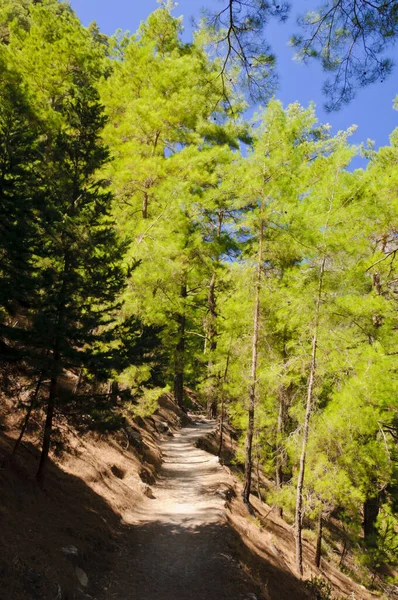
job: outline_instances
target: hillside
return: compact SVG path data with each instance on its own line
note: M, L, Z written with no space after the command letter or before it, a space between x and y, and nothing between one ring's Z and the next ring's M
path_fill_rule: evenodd
M79 435L73 427L61 421L56 426L62 434L59 450L52 458L45 489L40 489L32 477L38 461L36 432L31 431L17 458L10 463L8 455L17 431L11 423L3 427L1 434L2 468L0 472L1 498L2 589L0 595L3 600L39 600L93 598L104 600L144 597L166 600L189 598L196 599L228 597L281 600L315 598L295 574L292 530L283 520L271 514L269 507L252 498L255 517L250 515L240 498L242 490L240 482L228 468L220 465L216 457L198 448L214 437L215 423L198 416L187 417L169 398L164 397L154 416L127 426L116 433ZM323 561L321 572L313 567L314 545L305 542L305 579L315 576L331 582L335 598L371 599L371 595L340 572L327 560Z

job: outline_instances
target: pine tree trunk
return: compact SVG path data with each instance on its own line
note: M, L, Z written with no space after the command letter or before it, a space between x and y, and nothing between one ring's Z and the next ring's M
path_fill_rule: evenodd
M264 224L261 219L260 228L257 273L256 290L253 328L252 349L251 382L249 392L248 426L245 445L245 474L244 487L242 495L243 500L246 505L250 507L250 499L252 472L253 465L252 462L252 450L254 427L255 403L257 376L258 346L259 328L260 306L261 276L262 264Z
M276 457L275 473L276 483L276 487L278 491L281 490L283 483L283 472L282 449L282 438L285 427L285 408L284 387L279 392L279 407L277 425L277 429L276 442L277 440ZM283 510L281 506L277 506L277 513L281 519L283 517Z
M150 189L154 182L150 177L145 183L145 190L143 195L142 208L142 219L148 219L148 211L149 195L147 190ZM154 140L153 145L151 156L154 157L156 152L157 147L160 135L160 132L156 132Z
M366 499L363 505L363 533L365 542L370 546L375 545L377 532L376 527L376 521L379 513L381 501L380 500L380 495L378 492L375 496L366 498ZM372 279L373 288L378 296L382 296L382 282L379 272L374 272ZM375 313L372 318L373 324L376 329L380 328L382 324L382 317ZM369 343L374 344L375 340L372 335ZM377 487L377 481L373 479L372 483Z
M381 503L380 494L378 494L371 498L367 498L364 503L363 508L364 517L363 522L363 530L365 542L369 545L375 545L377 531L376 527L376 523L380 508Z
M309 431L309 426L312 409L313 399L313 392L316 369L316 362L320 308L322 293L323 279L326 259L324 258L322 262L319 280L317 299L316 303L314 331L312 343L312 350L310 370L308 382L306 410L305 415L303 431L302 449L301 453L299 473L297 486L295 524L296 565L297 570L302 577L303 573L302 527L303 509L303 490L305 471L307 446Z
M318 516L317 531L316 549L315 558L315 566L320 569L321 561L322 538L323 534L323 521L322 510L321 510Z
M181 407L183 406L184 391L184 383L185 341L185 328L186 318L184 312L177 315L176 319L178 326L178 331L177 333L178 339L175 350L174 388L174 398L177 405ZM182 300L186 300L187 294L186 283L181 286L180 297Z
M111 399L112 404L114 405L117 403L117 399L119 394L119 386L117 381L112 379L109 385L109 391Z
M36 479L41 487L44 482L44 477L50 448L54 413L56 400L58 391L58 382L61 358L60 345L63 328L63 323L65 307L65 300L68 276L70 269L70 257L67 251L64 257L64 268L62 276L62 284L59 292L56 321L52 351L53 353L53 359L46 419L44 430L41 455Z
M83 375L83 369L81 368L80 367L79 372L78 379L74 388L73 393L73 394L77 395L80 389L81 383L82 385Z
M209 315L208 335L209 343L208 377L209 381L208 393L207 408L209 418L215 419L217 415L217 402L216 393L215 376L213 372L213 356L217 346L216 337L216 329L215 325L216 321L216 303L215 292L216 274L213 272L209 287L208 301Z
M143 219L147 219L148 217L148 193L145 189L143 196L142 209L142 217Z
M41 487L44 482L44 477L50 448L55 402L57 396L58 380L58 366L59 356L55 365L55 373L51 379L46 418L43 437L42 449L39 466L36 476L36 479Z
M349 543L347 537L344 537L342 551L340 557L339 566L340 570L344 565L344 562L348 551L349 545Z
M219 444L218 449L217 456L220 460L222 454L223 444L223 440L224 420L224 396L222 396L221 407L220 421L219 430Z
M260 470L260 461L259 446L258 441L257 439L256 448L256 469L257 489L257 493L259 501L262 502L261 491Z
M277 490L281 490L282 489L283 481L283 472L281 464L280 463L276 465L276 486ZM283 518L283 509L280 505L276 506L277 515L281 518Z
M36 404L37 399L44 377L44 371L42 371L37 382L35 390L30 399L30 403L26 414L25 419L18 438L15 443L12 453L12 456L15 456L17 452L22 441L24 435L31 416L31 414Z
M231 347L230 346L227 355L225 369L222 384L222 400L221 407L220 430L220 438L218 452L217 456L220 460L222 454L223 442L224 425L225 413L225 405L224 388L227 380L229 364Z

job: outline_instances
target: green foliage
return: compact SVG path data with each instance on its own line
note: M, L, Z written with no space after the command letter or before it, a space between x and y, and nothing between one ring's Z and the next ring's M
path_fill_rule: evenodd
M41 196L39 164L41 151L38 123L28 99L24 82L15 69L8 52L0 46L0 209L3 217L0 226L0 240L2 251L2 257L0 267L0 310L9 313L16 310L15 302L26 306L28 300L35 292L34 256L37 245L37 238L39 231L36 220Z
M43 244L41 265L42 269L43 293L35 320L35 325L44 335L43 343L52 348L55 339L60 354L73 365L84 346L86 356L89 347L98 337L98 326L108 323L112 313L105 314L105 310L111 311L112 303L123 282L123 274L120 265L122 250L109 214L111 198L108 192L103 190L103 184L96 176L96 171L107 158L107 152L100 142L99 136L103 123L100 105L84 96L72 102L66 101L61 112L66 125L59 131L47 160L46 168L49 185L47 189L47 204L42 225Z
M14 26L22 30L29 30L30 22L29 11L33 3L33 0L3 0L0 10L0 44L6 44L10 43L10 27Z
M382 506L376 522L376 539L374 544L367 548L365 553L361 557L360 561L374 572L384 565L389 564L393 566L396 564L396 559L398 548L398 515L393 510L391 505L386 504Z
M332 600L332 587L330 583L320 577L313 576L311 579L306 581L305 584L311 594L311 597L317 600Z
M158 407L158 402L159 398L165 394L171 392L169 387L164 388L145 388L140 396L136 399L134 404L132 407L132 414L143 418L151 415L155 412Z
M90 429L103 433L113 431L117 431L124 425L125 419L121 413L117 411L112 410L107 406L102 408L94 408L90 413L91 420L90 425Z

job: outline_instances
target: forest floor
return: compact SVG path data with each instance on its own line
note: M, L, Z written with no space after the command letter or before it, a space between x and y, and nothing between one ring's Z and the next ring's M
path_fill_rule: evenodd
M137 419L118 431L102 434L98 432L80 432L61 416L57 417L53 451L44 488L40 489L33 478L38 462L42 416L39 412L33 419L25 441L12 465L7 460L19 428L22 415L4 404L4 418L0 407L0 600L223 600L304 600L310 597L303 581L296 576L294 565L294 537L291 525L278 517L270 507L251 496L255 516L251 516L242 502L239 472L222 465L214 454L219 446L215 423L197 415L188 416L165 395L155 414L145 419ZM304 539L305 578L321 577L333 583L334 598L368 599L375 597L341 572L329 557L322 560L322 570L313 568L314 542ZM226 455L234 455L234 442L232 429L224 439Z

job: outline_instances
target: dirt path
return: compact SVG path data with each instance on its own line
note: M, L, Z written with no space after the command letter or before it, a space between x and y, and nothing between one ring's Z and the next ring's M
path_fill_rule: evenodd
M197 448L194 443L213 428L214 424L207 422L196 422L194 427L184 428L161 444L164 460L158 484L153 488L155 499L148 499L135 510L130 519L134 525L131 543L122 553L114 580L101 600L251 600L260 599L258 592L233 557L236 535L226 523L225 512L225 491L232 482L227 470L219 465L217 458Z

